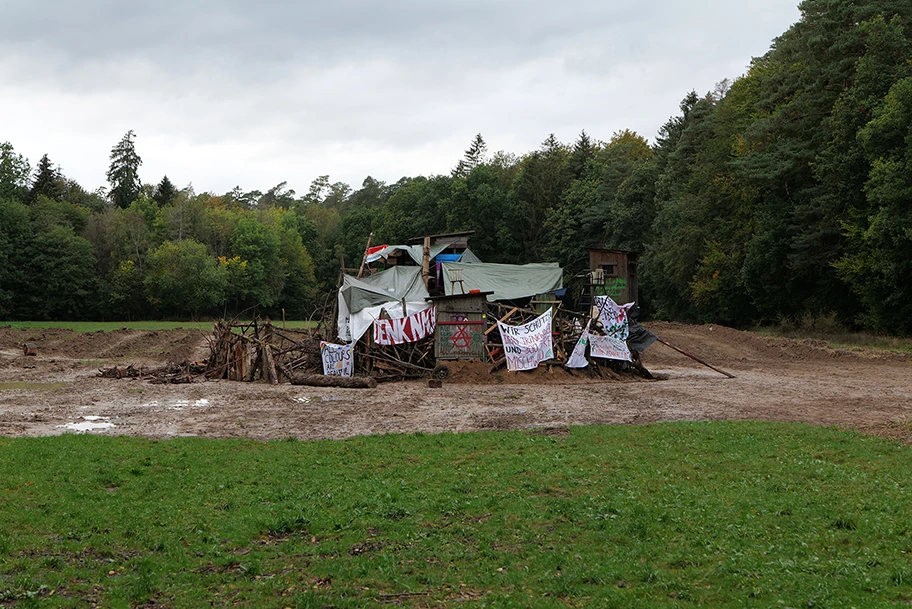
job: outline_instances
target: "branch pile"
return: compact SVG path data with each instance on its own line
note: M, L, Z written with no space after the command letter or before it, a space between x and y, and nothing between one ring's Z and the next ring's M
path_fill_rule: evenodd
M184 361L180 363L170 362L165 366L156 368L136 367L132 364L122 368L117 366L99 369L96 376L100 378L119 379L125 378L147 380L151 383L160 384L181 384L194 382L195 378L205 373L206 365L195 362Z
M449 369L444 365L436 365L434 350L435 341L433 335L416 342L397 345L380 346L367 339L360 340L356 347L355 368L356 372L374 377L380 382L416 379L430 377L441 379L448 377Z
M271 384L278 384L281 380L280 375L290 379L296 371L311 372L322 372L322 363L320 357L320 336L313 331L278 329L269 322L257 319L251 322L221 321L216 324L209 342L211 355L208 359L205 374L208 379L225 379L249 382L263 380Z

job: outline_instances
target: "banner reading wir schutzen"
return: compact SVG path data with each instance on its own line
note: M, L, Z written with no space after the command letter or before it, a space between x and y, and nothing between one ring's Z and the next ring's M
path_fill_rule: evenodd
M553 359L552 326L552 309L549 310L529 323L519 326L510 326L498 321L498 325L502 339L507 363L507 367L509 371L535 369L542 361Z

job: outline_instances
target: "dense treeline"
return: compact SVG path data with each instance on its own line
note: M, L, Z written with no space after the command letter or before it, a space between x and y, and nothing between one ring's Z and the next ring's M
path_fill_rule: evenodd
M449 175L407 178L388 185L368 177L358 191L320 176L302 197L281 184L265 192L234 190L219 196L175 187L166 177L154 187L140 184L132 131L111 151L110 190L90 193L63 177L45 156L34 169L6 143L0 151L0 315L7 318L169 316L233 313L251 306L303 316L335 285L340 255L356 267L371 231L377 243L399 243L410 237L454 230L475 230L470 246L484 261L518 263L544 260L561 262L570 277L587 268L585 247L600 246L641 251L641 301L651 315L741 325L799 317L833 315L850 325L897 333L912 333L912 7L905 1L804 0L800 19L734 83L723 81L707 95L687 94L652 146L638 134L623 130L602 143L584 132L570 145L549 136L538 149L519 156L488 152L480 134Z

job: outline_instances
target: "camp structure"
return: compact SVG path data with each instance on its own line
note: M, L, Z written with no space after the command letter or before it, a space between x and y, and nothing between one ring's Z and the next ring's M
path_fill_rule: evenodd
M337 337L345 343L357 342L371 326L376 319L399 319L424 310L431 306L427 301L429 293L422 279L421 266L393 266L385 270L359 279L350 275L343 275L343 282L338 294Z
M638 363L638 353L656 339L641 326L627 321L633 302L624 299L636 291L636 254L611 250L591 250L591 305L578 313L563 306L564 271L557 263L501 264L483 262L469 250L470 231L418 237L402 245L367 246L360 269L342 269L332 311L307 337L266 323L219 325L207 371L210 379L267 380L274 383L283 377L296 382L313 382L313 375L345 377L331 384L353 387L357 376L381 381L446 376L454 361L473 361L493 373L504 369L515 372L558 366L577 373L611 378L624 371L649 375Z
M636 363L637 356L627 348L627 312L631 305L621 306L598 290L592 294L603 310L592 320L590 306L581 314L563 308L563 269L556 263L500 264L482 262L470 251L468 241L471 231L414 238L405 245L382 245L366 249L365 261L377 264L360 278L346 273L340 282L335 333L336 340L352 346L356 372L381 378L408 378L425 375L454 360L473 360L488 364L492 372L504 367L510 370L530 370L542 363L580 368L588 367L592 357L621 362L616 368ZM614 267L599 268L599 276L621 269L626 273L629 267L615 263Z

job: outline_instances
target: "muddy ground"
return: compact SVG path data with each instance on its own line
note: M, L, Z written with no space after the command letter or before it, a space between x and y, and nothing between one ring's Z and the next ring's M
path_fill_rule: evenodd
M441 389L429 389L424 382L388 383L371 390L273 386L225 381L161 386L140 380L114 380L95 377L98 367L116 365L160 365L168 361L199 360L209 355L206 334L196 330L145 331L127 330L82 334L65 330L23 330L0 327L0 436L43 436L85 428L97 433L164 438L179 436L273 438L340 438L365 434L561 427L585 424L637 424L661 421L744 420L790 421L847 426L912 442L912 356L865 350L834 350L819 342L768 338L723 327L656 323L648 327L662 338L737 376L730 380L657 343L646 351L643 363L662 380L595 380L558 369L539 369L535 374L502 372L491 376L486 369L456 367ZM22 356L22 343L35 342L41 348L38 357Z

